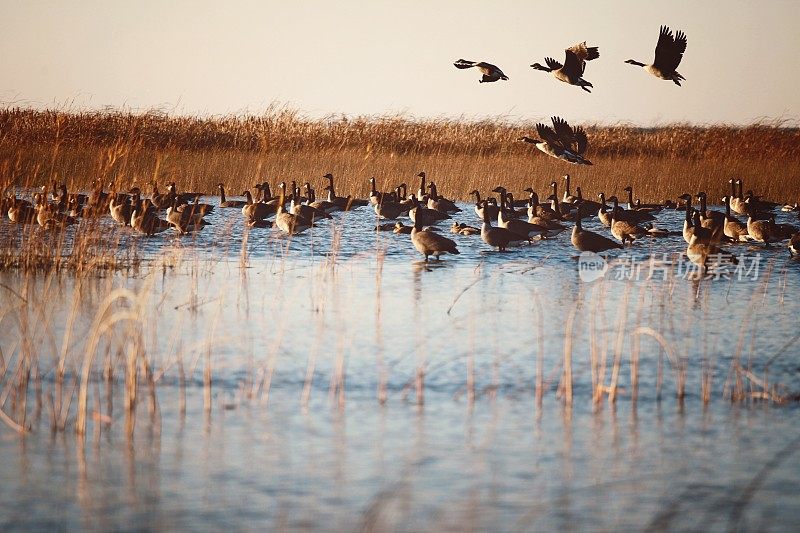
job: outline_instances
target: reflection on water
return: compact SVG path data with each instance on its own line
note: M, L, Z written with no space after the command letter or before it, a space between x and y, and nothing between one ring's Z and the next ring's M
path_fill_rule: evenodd
M800 389L796 341L800 263L789 260L785 248L736 247L739 254L763 255L759 275L745 280L617 279L611 273L621 261L645 263L653 253L676 256L686 248L680 236L638 245L615 262L601 281L582 283L568 233L503 254L488 251L477 237L454 236L462 255L424 264L405 236L371 232L368 214L349 213L337 219L340 239L322 223L309 234L286 240L267 230L249 232L242 266L242 236L235 213L214 213L213 226L194 238L133 239L148 262L135 272L79 278L0 272L0 299L0 407L32 430L21 437L6 424L0 425L0 528L18 529L68 527L74 529L267 527L337 529L643 529L787 529L800 520L795 397ZM91 343L97 346L87 384L87 430L76 437L81 369ZM659 225L679 227L680 213L666 213ZM132 291L110 304L109 294L120 287ZM96 335L112 314L123 318ZM16 386L29 369L28 388Z

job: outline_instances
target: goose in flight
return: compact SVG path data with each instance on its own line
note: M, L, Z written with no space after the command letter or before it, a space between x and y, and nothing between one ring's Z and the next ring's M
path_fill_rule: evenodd
M681 81L686 79L676 71L677 68L681 61L687 45L687 39L685 34L681 31L677 31L674 37L671 30L666 26L661 26L659 37L655 51L655 57L653 63L649 65L630 59L624 62L642 67L649 73L660 79L673 81L676 85L681 86Z
M565 61L563 65L551 57L547 57L544 59L546 66L536 63L530 65L533 69L549 72L558 80L569 84L578 86L585 91L589 93L593 85L582 77L585 70L586 61L590 61L599 57L598 47L587 47L586 42L576 44L565 50Z
M479 83L490 82L494 82L500 80L506 80L510 79L496 66L485 62L479 62L469 61L462 59L460 59L454 62L454 66L460 69L465 69L475 67L481 71L482 77L479 81Z
M545 154L576 164L593 165L590 161L583 157L588 145L588 141L584 130L579 127L571 128L568 123L559 117L552 117L553 128L539 122L536 127L540 139L534 139L525 135L517 139L533 144Z

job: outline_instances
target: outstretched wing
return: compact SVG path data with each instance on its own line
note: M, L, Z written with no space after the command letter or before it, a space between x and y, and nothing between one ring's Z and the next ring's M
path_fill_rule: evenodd
M459 59L453 63L456 68L463 69L470 68L476 66L476 63L472 61L468 61L464 59Z
M561 142L558 135L554 132L552 128L542 123L537 123L536 127L537 131L539 137L547 143L553 146L561 146Z
M583 74L585 66L585 62L578 57L574 52L569 49L565 50L565 58L564 71L565 71L574 76L579 76Z
M575 140L573 131L566 121L565 121L559 117L551 117L555 131L555 133L559 139L562 146L567 149L571 150L571 146Z
M687 41L685 34L681 31L677 31L677 36L673 37L672 31L666 26L661 26L659 37L655 52L655 56L653 64L656 68L665 72L671 72L675 70L681 62L683 53L685 52Z
M577 154L582 155L584 154L588 146L588 140L585 132L581 127L577 127L573 129L573 137L576 143L577 149Z
M582 74L585 68L585 61L589 61L599 57L599 51L598 47L587 47L585 40L584 42L576 44L565 50L566 56L565 65L569 66L572 64L579 65L580 70L578 72Z
M552 70L556 70L561 69L563 65L557 61L552 58L546 56L545 61L545 62L548 68Z

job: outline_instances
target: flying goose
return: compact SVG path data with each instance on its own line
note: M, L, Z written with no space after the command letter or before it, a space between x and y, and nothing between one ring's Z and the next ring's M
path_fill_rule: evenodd
M571 237L571 241L574 247L582 252L588 251L598 253L612 249L624 249L622 245L600 234L582 229L581 220L589 211L579 208L576 218Z
M551 57L545 57L546 66L536 63L530 65L533 69L549 72L558 80L573 85L578 86L585 91L591 93L590 88L594 86L582 77L584 73L586 62L595 59L599 57L598 47L587 47L586 42L576 44L565 50L565 61L563 65Z
M721 199L725 204L726 209L724 227L724 234L735 241L743 242L749 240L749 233L747 229L747 226L731 215L731 205L729 196L725 196Z
M738 260L736 256L726 251L715 244L704 242L697 235L693 235L687 247L686 255L692 262L701 267L703 275L708 272L709 262L714 260L733 264L738 264Z
M461 253L456 249L456 243L452 240L432 231L423 229L420 219L417 218L411 231L411 240L416 250L423 254L427 263L429 255L434 255L439 260L442 253L457 254Z
M540 139L536 139L526 136L520 137L518 140L533 144L541 151L550 156L576 164L593 165L590 161L583 157L588 145L588 141L584 130L579 127L572 128L560 117L555 116L551 118L553 128L542 123L537 123L536 128Z
M220 201L219 208L240 208L244 206L247 202L240 200L227 200L223 183L218 183L218 187L220 194Z
M492 227L488 209L483 209L483 222L481 230L481 237L484 242L492 247L497 247L500 252L504 252L509 245L516 244L529 239L506 229L498 227Z
M665 80L672 80L678 87L685 78L680 74L676 70L681 61L686 48L687 42L686 35L681 31L677 31L674 37L671 30L665 25L660 28L659 38L655 50L655 57L653 63L649 65L630 59L624 62L642 67L649 73L658 78Z
M460 69L465 69L475 67L479 69L482 74L482 77L479 81L479 83L490 82L494 82L500 80L506 80L510 79L496 66L485 62L479 62L469 61L462 59L456 60L453 65Z

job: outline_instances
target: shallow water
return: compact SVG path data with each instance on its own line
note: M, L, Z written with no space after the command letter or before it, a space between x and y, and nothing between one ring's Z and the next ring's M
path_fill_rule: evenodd
M10 374L19 360L19 337L29 337L44 391L41 412L32 386L26 410L32 431L22 438L3 424L0 428L0 528L61 527L95 529L261 527L315 528L474 529L788 529L799 520L796 404L790 399L800 391L797 326L800 262L790 259L785 245L767 249L749 244L731 247L749 269L727 280L684 280L680 256L686 247L681 236L643 241L614 254L604 279L583 283L568 233L502 254L489 250L478 237L452 236L462 254L424 264L406 236L372 231L373 218L364 207L289 240L267 229L248 232L245 256L238 209L212 213L212 226L190 238L167 234L148 239L121 233L123 247L135 247L145 262L135 270L84 279L0 273L0 281L32 304L12 308L19 299L3 290L0 344ZM47 399L55 387L54 368L60 354L66 353L66 383L77 377L98 311L112 288L127 287L138 299L111 308L137 311L147 359L156 380L155 403L143 378L134 419L123 408L124 356L130 331L122 322L100 339L89 391L90 418L85 441L74 436L75 401L64 432L51 433ZM663 212L658 225L679 230L683 213ZM650 257L676 263L648 280ZM111 361L116 386L108 389L102 373ZM204 395L204 369L212 372L210 405ZM604 383L606 393L593 405L594 382ZM0 231L14 239L19 228L3 224ZM455 219L475 224L474 215L467 210ZM607 397L615 378L618 385L614 404ZM642 266L638 278L626 265ZM650 333L663 337L663 349Z

